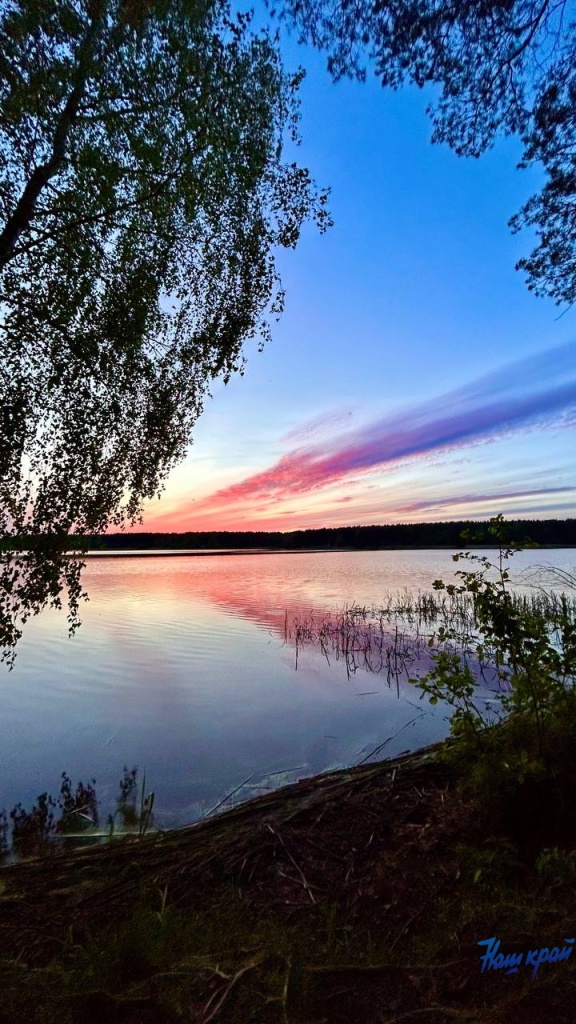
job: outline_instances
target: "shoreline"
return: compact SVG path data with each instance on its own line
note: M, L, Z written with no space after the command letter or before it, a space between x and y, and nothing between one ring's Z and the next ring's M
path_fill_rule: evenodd
M524 967L510 979L499 969L482 973L482 945L495 935L505 950L551 949L574 934L570 880L542 878L528 854L513 850L504 832L488 835L468 797L460 789L465 763L438 758L447 741L384 761L315 775L245 802L232 809L184 827L0 867L0 910L3 926L1 1021L26 1020L33 1024L78 1024L107 1020L112 1024L209 1024L396 1024L425 1016L436 1024L453 1020L476 1024L573 1024L576 1005L576 963L544 965L535 980Z
M96 558L109 557L193 557L239 555L280 554L343 553L364 553L378 551L390 552L395 551L411 552L430 551L454 551L454 545L440 546L412 547L346 548L246 548L224 550L218 549L181 550L175 549L158 551L154 549L145 549L137 551L124 550L88 551L82 557ZM538 549L532 550L576 550L576 545L540 545ZM480 545L476 546L467 544L467 548L471 550L498 550L498 545ZM66 556L75 557L74 552L65 552Z
M343 553L393 552L397 551L406 552L446 551L454 553L454 545L429 545L420 547L381 547L295 548L244 548L222 549L174 549L158 550L153 548L136 550L109 549L105 550L73 551L64 552L61 557L91 560L98 558L107 558L192 557L221 557L241 555ZM498 544L486 544L476 545L468 543L460 548L472 551L498 551ZM556 545L539 545L534 551L576 550L576 545L558 544ZM29 552L5 551L1 556L28 559Z

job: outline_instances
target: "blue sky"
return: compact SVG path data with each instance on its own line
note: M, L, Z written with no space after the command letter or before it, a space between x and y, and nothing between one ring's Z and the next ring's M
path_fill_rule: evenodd
M446 146L432 146L426 108L432 94L413 89L384 91L377 81L332 83L321 55L290 42L284 46L288 68L303 64L308 74L301 88L303 141L297 156L321 186L330 185L334 227L323 236L307 225L296 251L280 251L278 263L287 295L285 311L263 353L248 343L246 375L213 384L186 460L173 471L161 500L146 504L143 530L274 529L488 517L498 512L523 519L576 516L576 327L575 314L529 292L514 263L533 248L529 231L512 236L506 222L541 183L539 170L517 171L520 147L516 139L505 139L479 160L457 158Z

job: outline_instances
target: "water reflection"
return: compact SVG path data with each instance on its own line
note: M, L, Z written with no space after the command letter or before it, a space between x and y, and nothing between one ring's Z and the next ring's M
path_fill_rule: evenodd
M376 747L390 756L440 739L447 732L446 711L430 708L403 676L389 677L377 657L386 655L390 640L382 633L382 651L353 650L355 664L334 652L328 645L300 644L295 672L295 644L285 640L286 623L312 616L318 625L325 616L352 604L378 604L386 591L425 589L437 577L449 578L454 569L450 552L393 552L304 553L171 558L94 559L87 567L83 580L91 601L81 607L82 627L74 638L68 639L65 614L49 611L28 624L13 673L0 672L0 708L3 726L0 759L0 808L21 800L29 805L44 789L56 790L63 770L76 780L96 778L103 807L114 800L117 780L124 766L144 768L156 795L157 823L168 825L192 820L207 812L243 781L249 779L233 800L299 776L357 762ZM574 572L574 551L554 552L554 563ZM534 552L524 552L524 563L534 562Z

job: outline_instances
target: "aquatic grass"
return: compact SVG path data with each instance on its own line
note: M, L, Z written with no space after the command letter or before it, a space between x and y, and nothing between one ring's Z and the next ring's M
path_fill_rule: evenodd
M123 776L119 784L120 793L114 813L108 815L109 838L112 839L116 835L145 835L153 821L153 810L155 799L155 792L146 793L146 773L144 769L140 790L139 811L137 807L137 797L138 786L137 779L138 769L134 768L130 770L125 766L123 772ZM120 830L116 830L116 820L119 817L123 823Z
M26 810L21 803L16 804L7 816L5 809L0 811L0 859L20 860L32 856L42 856L65 847L72 841L95 842L128 836L144 837L153 824L154 792L146 793L146 774L144 770L140 791L139 807L136 806L138 785L137 780L138 768L129 770L125 765L120 783L115 812L108 815L105 829L99 827L98 803L94 779L86 787L81 781L74 787L68 775L62 772L60 794L57 799L47 792L40 794L30 810ZM116 827L117 818L121 819L121 828Z
M398 681L401 675L409 669L425 648L425 638L417 631L399 628L397 622L393 629L387 628L384 617L380 617L375 621L369 621L370 613L367 608L352 607L334 615L328 614L318 619L312 611L306 620L296 616L290 625L285 622L284 643L294 642L295 651L295 666L297 670L300 650L308 644L318 645L329 665L331 655L336 662L344 660L348 679L361 668L376 674L386 673L389 685L393 679Z
M360 669L384 676L389 686L407 677L417 663L424 669L440 651L466 658L477 679L496 694L508 693L509 688L502 674L495 646L484 642L478 624L477 596L471 592L405 591L385 592L378 605L351 605L320 616L312 611L305 617L297 615L289 622L287 610L284 622L284 642L294 644L296 670L303 649L309 645L319 647L327 662L344 660L348 679ZM553 624L562 614L567 619L576 617L576 597L536 587L530 592L510 591L511 608L520 614ZM557 646L561 643L558 630L551 629L551 642Z
M155 799L155 792L146 793L146 774L144 770L141 790L140 811L138 823L138 830L139 836L143 836L152 822L153 816L153 810Z

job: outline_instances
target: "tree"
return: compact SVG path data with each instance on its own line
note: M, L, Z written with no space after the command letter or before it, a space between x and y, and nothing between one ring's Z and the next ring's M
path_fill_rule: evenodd
M298 142L298 89L303 72L290 75L283 69L275 35L252 29L249 15L232 16L225 0L0 0L0 647L11 668L22 622L48 604L61 608L61 592L68 587L70 632L77 628L84 536L141 521L142 501L160 493L170 469L184 456L211 380L243 370L242 343L251 337L267 340L271 316L281 312L283 295L274 264L275 246L295 247L303 222L311 218L323 231L329 224L325 195L315 187L306 168L282 160L285 139ZM75 558L63 555L73 546Z
M539 295L549 295L559 303L576 301L576 29L574 0L385 0L283 0L280 14L299 29L301 38L328 52L328 69L336 80L345 75L365 78L367 65L372 65L384 85L396 89L405 82L437 86L437 98L428 108L433 124L433 142L445 142L460 155L479 157L500 134L518 134L525 148L520 168L540 161L546 176L544 187L509 222L515 232L527 225L535 229L539 242L531 254L516 265L527 274L528 287Z

